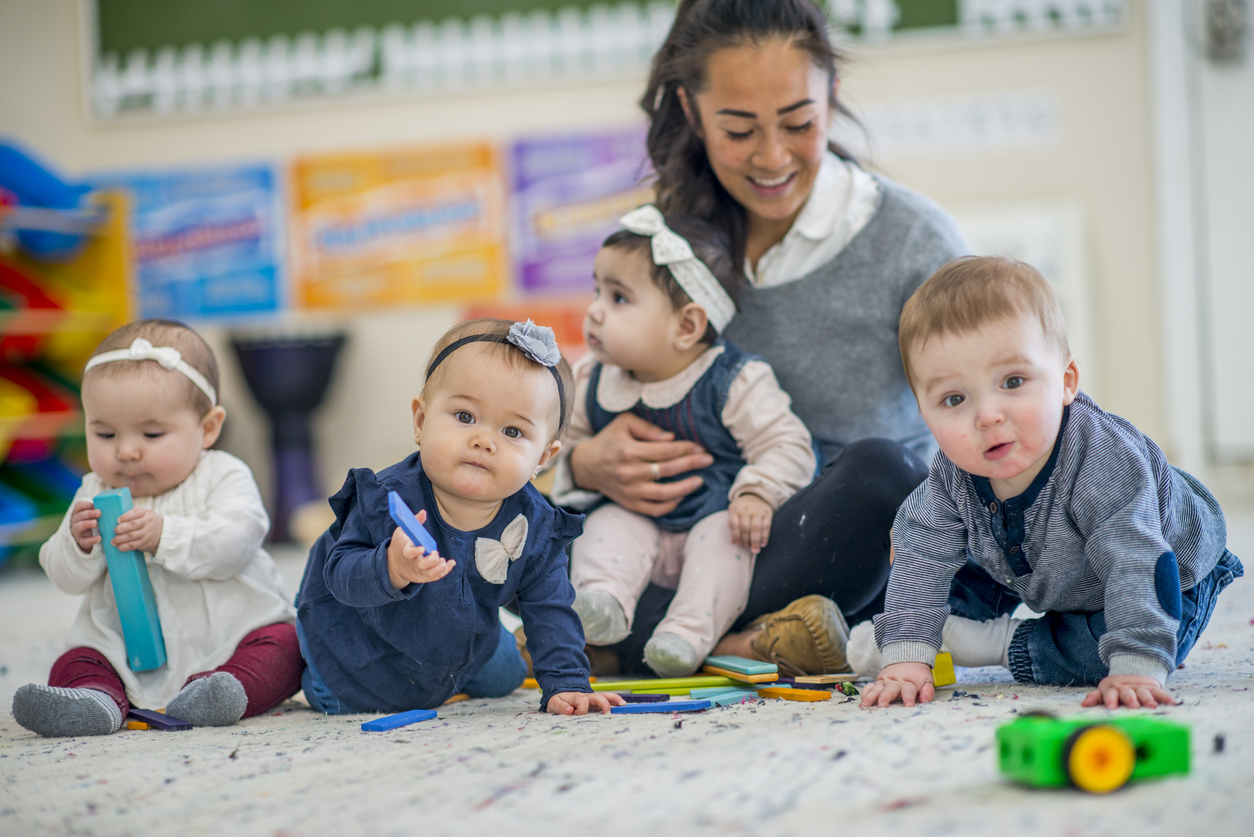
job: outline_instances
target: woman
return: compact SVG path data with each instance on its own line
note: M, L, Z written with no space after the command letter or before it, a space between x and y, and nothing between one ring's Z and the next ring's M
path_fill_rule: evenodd
M935 449L903 375L897 343L897 324L903 303L936 268L967 251L955 224L934 203L888 180L869 175L826 136L840 108L836 60L822 12L809 0L683 0L668 38L656 55L642 105L651 120L647 146L657 175L657 203L664 212L697 215L729 230L747 279L740 292L740 312L724 333L730 342L767 360L821 449L822 472L816 481L778 509L767 546L758 554L747 608L714 652L770 660L791 672L834 671L844 667L845 618L855 623L881 610L889 566L889 532L897 507L927 473L925 460ZM590 439L578 440L559 464L554 500L579 506L603 494L625 508L651 515L665 514L700 483L699 477L670 479L710 464L706 452L626 413ZM637 667L643 645L664 612L671 593L651 586L637 607L632 636L616 647L625 667Z

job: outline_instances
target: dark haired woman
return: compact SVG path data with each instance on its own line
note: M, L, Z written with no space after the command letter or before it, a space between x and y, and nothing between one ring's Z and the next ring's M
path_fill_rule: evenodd
M756 564L747 608L715 652L774 660L786 671L833 671L844 667L845 620L859 622L882 609L890 553L889 532L897 507L927 473L925 461L935 449L903 374L897 342L897 324L903 303L936 268L967 251L953 220L928 199L862 169L826 136L839 106L839 77L825 17L811 0L683 0L668 38L656 56L642 106L650 118L648 150L657 174L657 202L662 211L702 217L729 231L746 279L739 293L740 312L724 332L730 342L767 360L821 449L822 473L779 510ZM667 513L700 484L700 477L675 478L711 464L708 453L630 414L622 414L595 436L576 442L557 472L556 496L578 489L601 494L623 507L654 516ZM650 587L637 608L632 635L616 648L626 668L638 667L644 642L662 616L670 591Z

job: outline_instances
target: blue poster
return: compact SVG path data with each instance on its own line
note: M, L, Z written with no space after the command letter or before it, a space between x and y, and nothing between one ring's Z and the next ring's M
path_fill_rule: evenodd
M268 164L245 164L207 168L111 173L90 177L90 183L96 188L122 188L130 193L132 250L141 316L148 318L198 319L274 312L283 306L281 259L282 223L276 168Z

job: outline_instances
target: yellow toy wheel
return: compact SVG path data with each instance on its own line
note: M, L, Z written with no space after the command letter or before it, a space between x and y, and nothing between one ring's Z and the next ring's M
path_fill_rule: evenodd
M1074 786L1089 793L1104 794L1117 790L1127 783L1133 771L1136 760L1135 748L1127 735L1120 728L1104 725L1094 725L1080 728L1068 738L1062 753L1064 771Z

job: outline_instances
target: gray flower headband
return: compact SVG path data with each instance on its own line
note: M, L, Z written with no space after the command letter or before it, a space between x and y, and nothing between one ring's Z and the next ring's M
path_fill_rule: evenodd
M552 328L537 325L529 319L524 323L516 322L511 325L508 334L504 336L484 333L472 334L457 340L446 347L433 359L426 372L426 379L430 378L435 369L455 350L466 344L474 342L488 342L512 345L519 349L530 359L549 369L557 386L559 398L559 428L565 424L566 410L564 386L557 366L562 357Z
M217 406L216 391L202 373L182 359L181 354L177 349L170 347L155 347L146 338L136 337L129 348L101 353L89 359L84 368L84 372L105 363L127 360L134 361L154 360L166 370L178 371L184 375L207 396L212 406Z
M666 226L662 213L652 204L639 207L621 218L619 223L631 232L651 238L652 257L655 264L667 267L676 281L692 300L704 310L710 323L720 334L735 314L735 304L721 284L704 263L696 257L689 242Z

